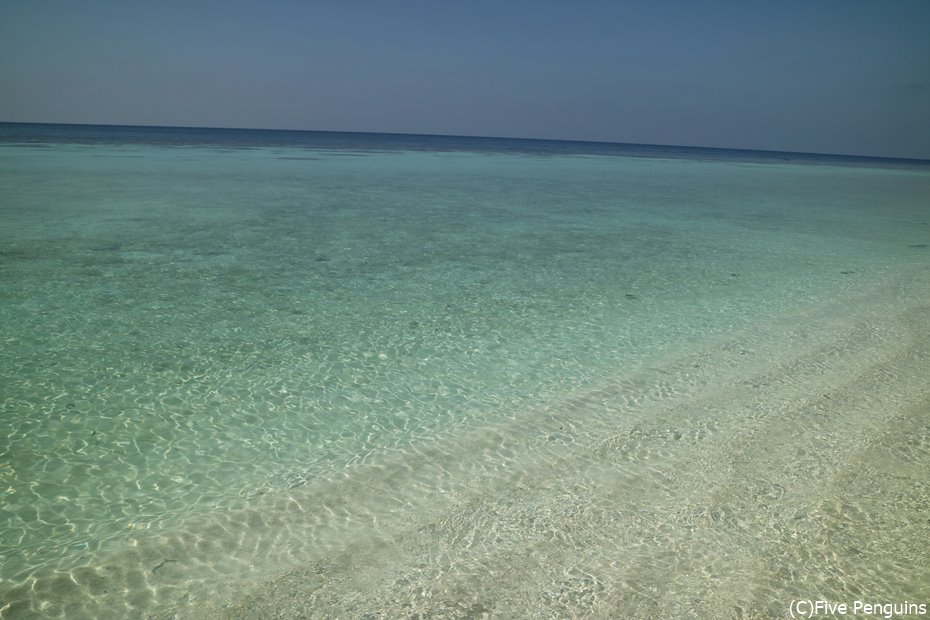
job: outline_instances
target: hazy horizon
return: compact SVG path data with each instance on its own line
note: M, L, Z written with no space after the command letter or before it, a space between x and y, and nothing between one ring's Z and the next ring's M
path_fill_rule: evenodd
M507 140L609 145L653 147L674 149L679 148L700 150L725 151L740 151L791 155L816 156L878 160L884 159L930 163L930 158L899 157L801 151L782 151L763 149L725 147L708 145L658 144L607 141L603 140L580 140L549 138L506 136L408 133L367 131L275 128L257 127L208 127L204 126L116 124L94 123L56 123L5 121L0 120L0 125L21 125L79 127L133 128L150 129L199 130L222 131L254 131L341 134L427 137L438 138L459 138L483 140Z
M930 159L930 4L919 0L788 2L761 6L722 0L699 3L615 3L592 0L570 7L557 2L455 3L406 0L388 5L362 0L330 5L282 0L262 5L239 0L225 4L222 11L173 1L137 6L105 0L91 0L78 6L59 0L0 5L0 55L16 61L0 64L0 81L14 86L0 100L0 120L7 122L264 129L490 137L680 146L917 159Z

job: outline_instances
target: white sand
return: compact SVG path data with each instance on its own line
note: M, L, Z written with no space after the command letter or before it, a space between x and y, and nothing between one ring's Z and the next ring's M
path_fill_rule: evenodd
M257 498L253 510L214 516L183 531L141 535L137 546L8 594L0 617L301 618L551 618L787 617L791 599L824 599L837 602L930 602L930 357L930 274L918 269L885 278L834 301L722 339L550 404L545 410L520 412L505 424L450 437L408 451L372 457L348 471Z
M510 425L460 438L358 473L350 479L299 491L306 500L320 502L314 512L336 514L338 523L297 566L249 581L194 609L200 617L257 618L705 617L786 617L791 599L822 599L837 602L930 602L930 369L930 276L916 271L841 300L788 317L555 404L548 411L514 419Z

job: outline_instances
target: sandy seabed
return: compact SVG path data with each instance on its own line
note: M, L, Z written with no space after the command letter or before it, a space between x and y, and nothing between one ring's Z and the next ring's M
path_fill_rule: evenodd
M0 618L60 617L221 618L755 618L788 617L792 599L930 603L930 370L930 273L918 265L859 286L852 280L843 296L711 342L702 342L668 359L551 402L542 410L518 412L501 424L440 438L413 449L368 456L327 479L295 482L291 489L259 496L248 510L211 516L181 531L143 532L131 548L98 555L84 565L31 581L2 594Z

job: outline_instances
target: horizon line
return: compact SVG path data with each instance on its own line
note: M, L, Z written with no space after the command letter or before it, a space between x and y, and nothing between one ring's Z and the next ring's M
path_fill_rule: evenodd
M675 148L714 151L738 151L742 152L861 159L930 163L930 158L852 154L832 153L808 151L787 151L759 148L674 144L665 144L579 139L454 134L438 134L407 132L318 129L272 128L264 127L230 127L214 126L141 124L98 123L39 122L35 121L8 121L0 120L0 125L39 125L88 127L196 130L288 132L402 136L448 138L460 138L484 140L509 140L621 146Z

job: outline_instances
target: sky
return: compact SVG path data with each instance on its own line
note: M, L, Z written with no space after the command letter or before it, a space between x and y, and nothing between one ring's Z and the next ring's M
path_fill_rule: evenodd
M299 129L540 138L811 152L930 159L930 0L345 0L80 0L0 0L0 121Z

